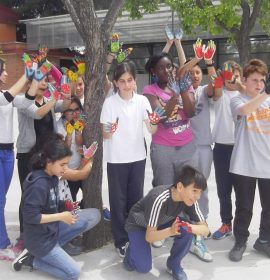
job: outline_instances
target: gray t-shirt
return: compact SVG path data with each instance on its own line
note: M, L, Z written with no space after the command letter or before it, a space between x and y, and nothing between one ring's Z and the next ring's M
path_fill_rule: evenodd
M251 98L243 94L234 97L231 101L231 107L232 113L235 123L235 143L231 158L230 168L230 172L235 174L258 178L270 178L270 162L269 158L270 152L270 98L268 98L259 106L257 110L245 116L238 116L239 109L242 105L248 102Z
M196 222L203 221L204 219L197 202L192 206L187 206L182 202L177 202L172 200L171 194L171 190L172 186L158 186L149 191L147 195L136 203L130 210L128 218L126 222L125 228L127 232L145 229L149 226L152 227L158 227L163 225L175 219L182 211L188 215L192 221Z
M207 94L207 85L203 86L199 86L195 91L196 108L195 115L195 116L190 119L191 121L191 125L194 137L194 140L197 145L211 145L213 141L212 142L212 137L210 125L210 106L209 101L210 99Z

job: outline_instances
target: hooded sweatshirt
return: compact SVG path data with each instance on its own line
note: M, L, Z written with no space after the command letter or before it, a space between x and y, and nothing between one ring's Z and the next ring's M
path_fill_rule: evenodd
M53 222L41 224L41 218L42 214L52 214L60 212L63 204L59 199L58 183L59 179L55 176L50 176L43 170L35 170L28 175L23 184L23 202L22 207L24 230L24 238L25 246L32 255L36 257L42 257L48 254L54 247L58 241L59 227L59 222Z

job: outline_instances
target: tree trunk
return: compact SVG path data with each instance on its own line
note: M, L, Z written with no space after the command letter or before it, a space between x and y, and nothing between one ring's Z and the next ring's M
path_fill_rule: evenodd
M85 59L86 65L85 82L86 80L84 109L87 119L87 125L83 134L84 138L84 142L87 147L94 141L98 141L98 149L95 155L91 172L88 178L83 182L83 188L84 206L94 208L100 209L101 215L103 206L102 199L102 176L103 142L100 123L100 115L105 96L104 87L105 83L107 50L110 34L115 23L119 12L122 8L124 4L124 0L112 0L110 7L105 18L101 24L97 17L94 8L94 4L92 0L76 1L78 0L62 0L70 14L73 21L85 44L86 48ZM110 223L106 222L101 217L101 222L94 228L84 234L84 247L88 250L98 248L106 244L111 240Z
M242 67L248 62L250 58L251 48L251 43L248 34L242 34L239 32L236 37L236 44L238 49L239 55L240 64Z

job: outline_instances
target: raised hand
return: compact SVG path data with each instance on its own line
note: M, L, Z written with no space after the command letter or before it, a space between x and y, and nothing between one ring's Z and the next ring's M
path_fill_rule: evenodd
M73 133L75 129L73 125L68 121L65 121L64 125L67 135L67 136L71 136Z
M173 40L174 38L174 36L168 25L166 25L165 28L165 33L168 41L169 40Z
M134 48L127 48L129 49L121 50L120 51L117 55L116 59L118 64L119 64L125 61L127 58L131 53L133 49Z
M208 43L206 49L204 51L204 58L207 62L207 60L212 60L216 50L216 46L213 40L212 40L208 41Z
M49 62L45 61L39 68L35 70L33 78L38 81L41 81L49 72L52 66Z
M192 83L192 75L190 71L188 71L179 81L180 92L181 94L185 92L191 87Z
M158 107L156 107L154 111L154 112L151 113L147 110L149 120L152 125L157 125L160 121L162 119L166 118L166 114L164 108Z
M183 36L183 30L179 27L178 27L175 32L175 39L177 40L181 40Z
M61 97L61 93L56 89L52 83L48 83L48 90L50 94L50 98L55 100L59 100Z
M216 75L212 75L211 77L211 81L213 88L222 88L224 83L223 78L221 75L221 74L220 70L218 70Z
M78 75L84 75L85 73L85 61L80 57L75 56L72 61L73 61L73 62L76 66L78 70L78 72L77 70Z
M169 75L168 82L168 86L178 97L180 93L180 88L179 81L176 81L175 78L172 73Z
M76 120L73 126L76 131L81 132L82 132L86 125L86 122L84 121L85 120L80 119Z
M206 46L202 44L202 41L199 37L193 46L194 52L197 59L203 59L204 57L205 47Z
M112 53L118 53L120 50L122 45L119 40L119 34L115 33L113 33L111 39L111 41L109 47L109 51Z
M63 74L65 75L62 75L60 84L61 90L64 94L69 94L70 92L70 85L69 80L67 76L68 75Z
M39 48L38 55L36 57L37 62L38 60L39 65L44 63L45 62L47 58L47 54L49 50L47 47L43 46L44 47L40 46Z
M115 122L109 122L105 124L103 124L103 128L106 133L114 133L117 129L118 128L118 124L119 118L117 117Z
M228 63L224 63L224 64L221 70L221 75L224 81L232 81L233 77L233 70L230 64Z
M36 62L32 61L32 60L28 54L27 53L23 53L22 58L23 63L24 61L25 67L25 73L27 78L30 79L32 78L38 66Z

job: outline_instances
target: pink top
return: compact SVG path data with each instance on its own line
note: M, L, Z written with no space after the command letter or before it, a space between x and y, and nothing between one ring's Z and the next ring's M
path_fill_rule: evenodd
M158 124L158 129L156 133L152 137L152 143L167 146L182 146L192 141L193 140L193 136L190 121L186 115L184 111L182 101L180 97L179 99L178 110L175 115L165 121ZM144 87L143 94L145 95L150 94L148 95L153 95L159 98L165 103L172 97L165 93L156 83Z

